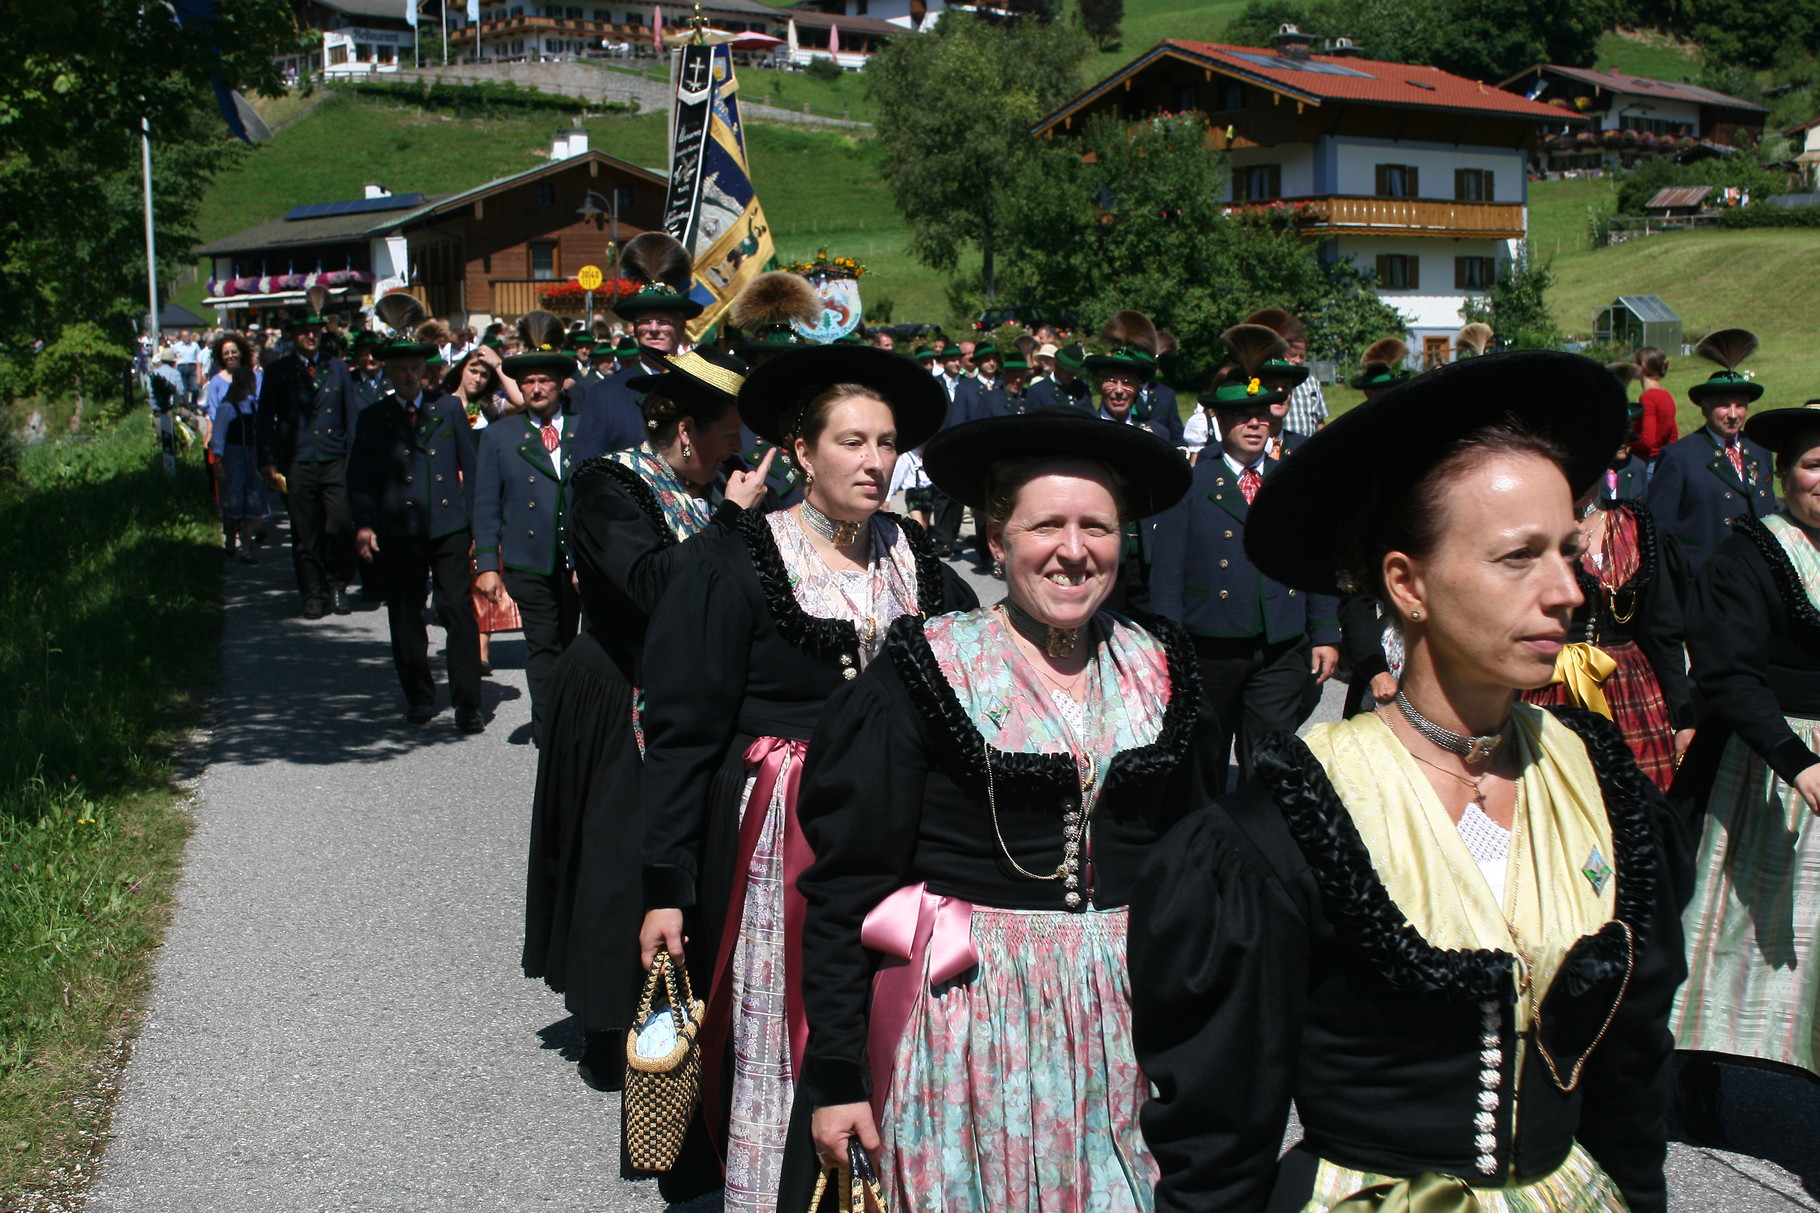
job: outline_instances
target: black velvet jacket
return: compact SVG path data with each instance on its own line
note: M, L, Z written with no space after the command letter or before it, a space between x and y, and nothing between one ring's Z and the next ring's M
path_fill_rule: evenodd
M1599 778L1615 841L1616 918L1574 945L1543 1001L1516 1102L1513 956L1500 950L1440 950L1428 944L1391 900L1348 813L1308 747L1285 733L1263 740L1254 782L1183 823L1154 851L1133 899L1130 956L1138 1060L1158 1090L1141 1121L1161 1169L1158 1213L1298 1210L1309 1195L1316 1159L1401 1177L1434 1170L1488 1186L1547 1174L1580 1142L1616 1182L1634 1213L1664 1209L1666 1065L1674 1045L1665 1020L1684 971L1673 832L1660 794L1643 778L1615 725L1584 710L1554 709L1584 739ZM1535 1044L1537 1034L1568 1081L1579 1058L1587 1057L1579 1085L1569 1094L1556 1087ZM1292 1098L1307 1134L1303 1144L1279 1161L1281 1137ZM1627 966L1626 927L1635 947L1635 967Z
M680 543L671 532L652 487L632 469L602 456L584 462L571 477L569 543L588 630L627 672L632 653L642 648L651 613L679 567L734 533L745 510L724 500L701 531Z
M797 602L765 514L745 510L732 535L678 572L646 632L644 728L647 744L642 792L647 824L644 849L646 909L695 906L716 773L731 759L736 740L767 736L808 741L831 695L859 675L859 638L851 621L810 616ZM925 617L975 606L972 590L936 557L924 531L914 521L890 516L907 536L916 558L919 606Z
M1689 653L1695 681L1717 717L1695 742L1701 751L1714 753L1724 737L1734 732L1786 782L1820 759L1787 725L1785 716L1820 718L1820 615L1780 542L1759 519L1740 525L1699 571L1690 610ZM1687 776L1708 765L1690 750Z
M1683 603L1688 583L1687 558L1678 542L1665 543L1648 507L1637 501L1624 501L1609 507L1614 511L1629 511L1636 520L1639 562L1637 571L1615 595L1615 604L1606 594L1597 575L1576 563L1575 572L1584 600L1571 619L1569 641L1597 644L1633 641L1645 656L1659 683L1673 729L1693 728L1696 722L1691 681L1687 673Z
M902 886L925 881L931 892L1000 908L1065 910L1064 889L1059 881L1036 881L1014 872L999 845L987 803L988 745L965 711L929 649L921 620L905 618L895 623L884 650L862 678L830 704L811 744L797 816L817 857L798 882L808 906L803 942L803 988L810 1029L802 1084L813 1106L862 1101L871 1089L866 1056L867 1006L875 957L859 942L863 919L883 899ZM1129 904L1143 860L1166 830L1194 807L1200 790L1192 736L1200 694L1192 645L1178 625L1152 617L1143 622L1165 645L1170 679L1169 703L1156 741L1115 755L1105 769L1101 795L1087 826L1092 861L1092 905L1102 909ZM1071 755L992 751L992 789L1005 846L1027 870L1052 873L1063 860L1062 815L1080 804L1080 779Z

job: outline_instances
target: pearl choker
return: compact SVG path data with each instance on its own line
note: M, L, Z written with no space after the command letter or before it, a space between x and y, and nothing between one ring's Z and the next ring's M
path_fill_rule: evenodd
M844 547L855 543L869 526L870 519L863 522L844 521L833 519L818 509L805 497L800 506L799 517L802 524L837 547Z
M1002 602L1008 620L1018 634L1053 658L1064 658L1074 655L1078 646L1080 628L1060 628L1045 624L1035 618L1007 596Z

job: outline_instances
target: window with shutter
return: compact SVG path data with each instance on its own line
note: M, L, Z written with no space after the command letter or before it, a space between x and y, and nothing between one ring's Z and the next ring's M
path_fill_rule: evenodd
M1399 196L1406 198L1416 198L1420 196L1418 169L1414 166L1406 166L1404 170L1405 177L1404 184L1405 188L1403 193Z
M1404 258L1405 264L1405 289L1415 290L1420 288L1419 269L1419 257L1411 255Z
M1419 284L1418 273L1418 257L1399 254L1387 254L1377 256L1378 286L1383 289L1396 290L1416 289Z

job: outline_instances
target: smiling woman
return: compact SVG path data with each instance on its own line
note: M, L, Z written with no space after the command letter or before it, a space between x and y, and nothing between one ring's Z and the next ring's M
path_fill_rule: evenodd
M1395 706L1261 742L1254 781L1176 829L1137 884L1130 949L1139 1060L1159 1093L1145 1113L1145 1134L1160 1163L1157 1210L1297 1208L1317 1213L1368 1208L1662 1210L1668 1001L1683 973L1677 905L1666 860L1667 808L1608 719L1516 702L1517 693L1549 681L1580 594L1574 574L1582 543L1572 502L1597 479L1628 428L1622 390L1602 366L1570 354L1534 353L1473 358L1395 387L1331 423L1266 478L1247 519L1246 552L1264 574L1303 593L1371 592L1405 634L1407 659ZM1303 1144L1278 1159L1292 1095L1307 1133Z
M1133 1058L1124 956L1127 905L1142 855L1191 804L1199 786L1190 736L1197 707L1191 652L1173 627L1157 632L1103 608L1118 576L1122 521L1155 513L1187 489L1187 464L1156 435L1063 408L975 421L942 432L925 447L927 473L942 491L987 516L990 551L1005 566L1008 598L996 607L896 623L880 657L826 713L812 745L798 814L816 860L798 883L808 906L803 933L803 998L810 1030L799 1098L815 1110L795 1127L782 1193L787 1206L802 1207L814 1159L844 1160L851 1140L874 1152L887 1203L1010 1210L1148 1210L1155 1169L1136 1122L1147 1085ZM873 951L906 962L874 970Z

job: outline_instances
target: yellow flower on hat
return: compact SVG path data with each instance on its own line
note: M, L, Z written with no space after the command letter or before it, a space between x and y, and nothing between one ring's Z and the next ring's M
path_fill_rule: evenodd
M1259 394L1261 387L1261 380L1257 377L1253 377L1249 379L1246 390L1248 395L1253 396Z

